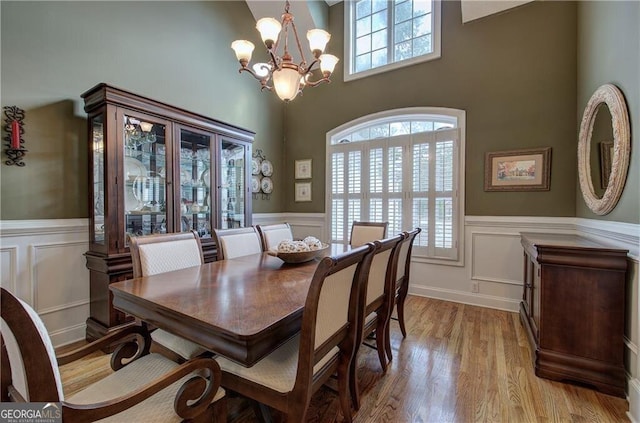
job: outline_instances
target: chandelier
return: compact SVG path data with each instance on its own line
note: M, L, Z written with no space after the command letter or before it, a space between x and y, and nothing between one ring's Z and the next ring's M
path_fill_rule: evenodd
M287 102L292 100L307 86L315 86L324 82L330 82L330 77L339 59L335 56L323 52L331 36L328 32L320 29L312 29L307 32L307 36L314 59L308 66L302 49L296 28L293 15L289 13L290 2L286 0L285 10L280 22L273 18L263 18L258 20L256 26L267 49L270 59L268 63L256 63L249 69L249 64L255 45L248 40L236 40L231 45L241 66L239 72L246 71L259 81L262 89L274 90L279 98ZM299 64L294 63L288 48L288 36L291 27L301 59ZM312 80L314 67L318 63L323 77L315 81ZM277 50L282 40L284 44L282 56L277 55Z

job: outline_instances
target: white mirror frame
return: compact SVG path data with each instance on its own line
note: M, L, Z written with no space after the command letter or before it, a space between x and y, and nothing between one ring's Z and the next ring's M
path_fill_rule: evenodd
M595 213L599 215L606 215L614 209L623 191L626 180L630 157L630 127L627 106L623 94L615 85L606 84L599 87L591 97L584 111L580 128L578 147L578 167L580 187L587 206ZM602 198L596 196L591 176L590 153L592 132L598 106L603 103L608 106L612 119L612 123L614 143L611 171L608 184Z

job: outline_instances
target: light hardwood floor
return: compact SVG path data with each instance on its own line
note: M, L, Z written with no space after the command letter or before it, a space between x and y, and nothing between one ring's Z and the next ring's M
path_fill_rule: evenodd
M627 417L628 403L624 399L605 395L584 387L541 379L534 375L529 347L518 314L432 299L409 296L406 305L408 337L403 340L396 321L392 321L391 335L394 358L386 374L382 374L375 350L362 346L359 356L359 376L363 402L360 410L354 417L354 423L375 422L590 422L630 422ZM108 356L96 354L87 359L61 368L65 393L69 395L87 384L108 374ZM309 422L332 422L341 420L337 395L330 389L324 387L313 398L308 417ZM229 399L229 422L258 422L250 402L236 396Z

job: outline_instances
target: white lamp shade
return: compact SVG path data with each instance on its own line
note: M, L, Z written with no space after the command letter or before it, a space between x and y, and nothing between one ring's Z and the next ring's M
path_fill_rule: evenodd
M273 73L273 86L279 98L285 101L291 101L297 96L300 86L300 74L296 69L284 68L283 69L277 70Z
M260 32L263 42L267 43L268 40L275 42L278 38L278 36L281 30L281 26L280 22L273 18L262 18L257 21L256 26L257 30Z
M320 63L320 67L323 74L326 72L331 73L333 72L335 67L339 60L336 56L329 54L324 54L319 57Z
M242 62L243 60L247 62L251 60L252 53L255 47L254 44L249 41L245 40L236 40L231 44L231 48L235 51L237 59Z
M323 52L326 46L329 41L331 36L328 32L321 29L312 29L307 32L307 39L308 39L311 51L319 50L319 51Z

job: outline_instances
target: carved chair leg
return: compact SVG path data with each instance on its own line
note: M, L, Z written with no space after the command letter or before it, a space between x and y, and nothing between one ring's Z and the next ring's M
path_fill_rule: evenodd
M349 396L349 380L348 382L349 369L353 363L347 363L347 368L343 370L341 369L338 370L338 382L339 398L344 421L348 423L352 423L351 406L351 400Z
M360 402L359 389L357 375L357 370L358 366L357 359L357 353L354 353L351 363L349 367L348 373L349 393L350 391L352 405L355 410L358 411L360 407Z

